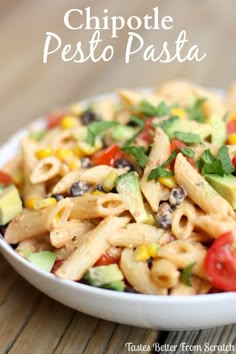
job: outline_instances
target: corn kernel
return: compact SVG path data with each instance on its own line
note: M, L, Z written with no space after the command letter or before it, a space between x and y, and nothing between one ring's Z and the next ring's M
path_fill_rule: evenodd
M114 188L115 184L115 180L117 179L118 175L116 172L112 171L109 173L108 174L104 180L102 185L103 189L107 192L109 192Z
M176 107L177 108L172 108L171 111L171 115L176 116L178 116L180 118L186 118L186 111L184 109Z
M24 203L24 204L27 209L30 209L35 210L35 202L40 200L40 198L38 197L31 197L27 199Z
M37 151L36 152L35 154L38 159L40 160L53 155L54 151L55 150L51 147L49 146L44 148L43 148Z
M233 133L229 135L228 138L229 144L233 145L236 144L236 133Z
M64 129L70 129L76 127L78 124L78 119L76 117L72 116L66 116L64 117L63 117L60 123L61 128Z
M78 144L79 149L81 150L84 155L90 156L94 154L96 152L102 149L102 142L100 138L97 138L94 145L91 145L85 142L81 141Z
M159 177L158 181L163 185L167 187L168 188L172 189L176 187L177 186L174 176L169 176L171 177Z
M44 198L46 199L36 200L34 203L34 209L36 210L40 210L57 204L57 200L54 198Z
M71 150L76 157L80 158L84 157L84 154L80 147L78 145L74 145L71 149Z
M69 169L75 171L73 170L78 170L82 167L81 166L80 160L79 160L76 158L75 158L69 162L68 161L68 165Z
M72 160L74 156L73 152L72 151L72 150L64 148L58 148L55 153L55 156L59 158L60 160L64 162L68 162Z
M156 225L155 219L154 218L152 214L148 214L148 218L146 219L146 223L150 225Z
M104 192L97 190L96 190L91 193L94 195L101 195L106 194Z
M148 250L149 256L154 258L156 257L158 252L158 248L159 248L157 244L153 243L149 243L151 244L148 244L147 248Z
M234 112L232 112L229 117L230 122L232 120L236 120L236 111Z
M139 246L135 249L134 253L134 257L136 261L145 261L149 259L150 257L148 250L148 249L147 245L143 245L145 244Z
M16 170L12 176L11 175L14 184L17 186L21 185L22 184L24 179L23 176L23 171L21 170L17 170L17 172Z

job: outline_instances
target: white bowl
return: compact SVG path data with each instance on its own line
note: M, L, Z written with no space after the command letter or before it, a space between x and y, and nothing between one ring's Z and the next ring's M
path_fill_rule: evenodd
M136 326L166 330L187 330L200 329L214 327L236 323L236 293L232 292L206 295L184 296L162 296L137 294L117 292L93 287L71 281L59 279L55 276L36 267L17 254L7 242L0 236L0 249L3 255L7 260L16 270L20 274L31 284L50 297L72 308L87 314L110 321ZM0 148L0 167L19 151L19 138L26 134L26 130L23 129L12 137L5 145ZM33 125L42 126L43 122L39 120Z

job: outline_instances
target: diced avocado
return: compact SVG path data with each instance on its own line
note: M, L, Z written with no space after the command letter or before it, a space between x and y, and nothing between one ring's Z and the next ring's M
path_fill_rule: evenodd
M123 280L117 280L112 282L111 282L102 286L102 288L118 291L124 291L125 287L125 284Z
M210 118L210 123L212 128L211 141L212 144L221 145L225 143L226 139L226 125L223 119L217 115L216 114L212 114Z
M182 119L178 119L173 122L167 129L167 133L170 138L174 138L173 137L174 132L178 131L188 133L188 132L192 132L200 136L200 137L202 141L212 134L212 129L211 125L206 124L202 124L192 120Z
M135 134L135 130L132 127L119 125L115 127L114 127L112 131L112 138L118 141L125 141L129 139Z
M40 252L31 254L28 258L28 259L31 263L44 270L50 272L52 269L56 259L56 254L52 252L48 251L42 251Z
M131 171L117 178L116 183L116 188L119 194L121 194L127 196L127 198L129 205L129 211L130 211L137 223L142 223L146 222L149 218L149 217L146 210L145 209L141 192L139 182L139 178L136 172L132 171Z
M85 274L84 276L84 280L89 284L93 286L99 287L103 287L114 282L123 280L123 275L119 268L117 264L109 264L111 265L102 266L98 266L90 268Z
M14 217L22 211L22 202L17 189L14 185L10 185L10 186L0 190L0 225L5 225L11 221Z
M205 175L205 177L208 183L224 198L229 202L234 210L236 209L236 177L232 175L227 175L221 176L214 174L207 174L209 175Z

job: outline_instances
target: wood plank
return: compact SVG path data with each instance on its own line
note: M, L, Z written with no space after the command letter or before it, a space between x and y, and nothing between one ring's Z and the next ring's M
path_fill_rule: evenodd
M227 354L232 354L236 353L236 325L229 325L231 326L220 327L215 329L201 330L200 331L170 332L167 336L165 340L162 344L167 346L171 344L176 346L175 354L190 353L195 354L199 353L220 354L224 353ZM167 349L162 351L163 354L169 354L171 350Z

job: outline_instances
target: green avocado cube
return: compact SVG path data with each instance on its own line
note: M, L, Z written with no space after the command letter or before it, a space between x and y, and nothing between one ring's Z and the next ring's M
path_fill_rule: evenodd
M10 185L9 187L5 188L0 191L0 225L5 225L11 221L16 215L22 212L23 207L22 206L22 202L19 193L17 189L14 185Z
M232 175L227 175L221 176L214 174L207 174L209 175L205 175L205 178L210 185L225 199L229 202L234 210L236 209L236 177Z

